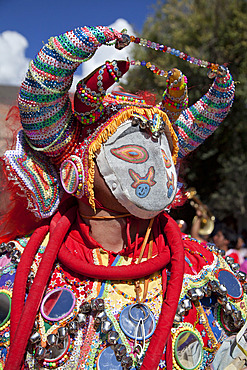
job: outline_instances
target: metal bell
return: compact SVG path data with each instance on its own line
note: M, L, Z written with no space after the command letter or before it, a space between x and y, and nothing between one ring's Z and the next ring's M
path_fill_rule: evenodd
M44 359L44 358L46 354L46 349L44 347L40 346L38 346L35 350L35 355L34 355L37 360L41 360Z
M224 250L220 249L218 249L218 253L223 257L225 256L226 252Z
M36 344L41 341L41 337L39 333L40 332L35 331L37 332L35 332L31 335L29 340L31 343L32 344Z
M69 326L69 331L71 334L75 334L78 330L79 328L79 324L77 320L73 320L75 321L70 322L68 328Z
M183 316L185 313L186 312L184 306L183 308L182 304L178 304L177 310L177 314L180 316Z
M47 336L47 342L49 346L52 346L57 344L58 337L54 334L51 334Z
M10 254L11 262L14 263L18 263L20 261L21 253L19 250L12 250Z
M192 307L191 301L188 299L184 299L182 302L182 306L184 307L185 311L187 311L191 309Z
M231 265L231 269L235 272L236 272L240 269L240 265L237 263L232 263Z
M203 286L203 289L202 287L205 297L211 297L211 293L212 293L211 287L207 284Z
M107 338L107 340L110 345L116 345L119 338L119 336L118 332L117 332L113 330L112 330L108 333Z
M79 313L76 317L77 320L80 326L80 327L84 327L85 323L86 325L87 316L83 313Z
M234 263L234 258L229 256L227 256L226 255L225 260L228 264L230 264Z
M217 293L219 293L219 295L224 296L228 295L227 294L227 289L225 285L224 284L220 284L218 288Z
M119 343L119 344L116 345L114 349L115 354L117 361L121 361L122 358L127 352L125 345Z
M233 310L232 306L228 301L224 307L223 305L223 310L227 316L228 315L230 314L234 311Z
M197 295L199 300L203 299L204 295L203 290L200 288L195 288L195 292Z
M98 324L99 324L104 321L107 320L107 313L106 315L105 311L102 311L98 313L97 314L95 317L95 323Z
M104 309L104 300L100 298L96 299L93 299L91 302L91 309L93 312L98 311L103 311Z
M0 254L4 254L7 250L7 244L5 243L1 243L0 246Z
M245 293L247 293L247 283L243 283L245 284L242 284L242 287Z
M198 298L198 296L196 292L195 288L191 288L193 289L189 289L187 293L190 298L192 301L196 301Z
M131 357L126 355L125 354L122 358L121 362L121 366L122 366L124 370L126 369L130 369L132 367L133 361Z
M60 327L57 332L59 337L59 339L63 340L68 334L68 329L65 325L65 327Z
M238 271L237 276L237 277L241 282L245 282L246 280L246 276L247 276L245 272L241 271Z
M101 332L104 334L108 333L112 328L113 326L112 322L108 320L106 320L102 322L101 325Z
M83 302L80 307L80 311L83 313L87 314L90 313L91 309L91 307L90 303L86 301L87 302Z
M217 281L213 280L208 283L212 291L213 292L217 292L219 285L219 283Z
M225 306L226 305L228 301L226 296L222 296L217 298L218 303L222 305L223 306Z
M182 323L182 317L176 313L174 319L173 323L176 325L180 324L181 321Z
M13 242L8 242L6 246L6 251L8 252L12 252L15 248L15 243Z

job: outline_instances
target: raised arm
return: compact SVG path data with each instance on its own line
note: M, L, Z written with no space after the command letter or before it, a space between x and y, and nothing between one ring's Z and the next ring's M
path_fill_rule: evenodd
M182 158L198 147L201 144L214 132L227 115L233 102L235 89L233 80L228 70L227 69L225 76L218 75L207 93L199 100L194 104L182 112L174 124L173 127L178 137L178 143L179 147L178 158Z
M21 86L19 97L19 105L21 120L25 134L26 139L31 147L48 155L55 157L59 149L60 143L72 137L74 128L71 124L72 116L72 110L71 103L68 92L72 83L74 72L81 63L89 59L102 44L107 44L114 40L121 40L122 34L111 28L99 26L97 27L88 27L78 28L55 37L51 37L37 55L31 62L25 79Z

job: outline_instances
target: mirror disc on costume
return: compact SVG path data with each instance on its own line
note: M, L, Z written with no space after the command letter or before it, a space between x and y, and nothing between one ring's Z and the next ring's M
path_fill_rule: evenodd
M6 324L10 317L11 305L11 298L7 291L0 290L0 328L4 325Z
M52 362L59 362L59 361L67 352L69 348L70 344L71 341L69 336L66 336L62 343L61 342L59 346L54 346L50 347L45 356L45 357L44 361L47 362L51 363Z
M220 270L218 274L218 278L220 283L224 285L227 289L227 293L231 298L238 299L242 297L243 292L241 284L234 274L231 272L227 270Z
M129 337L133 339L142 340L144 339L143 337L141 325L139 325L140 319L142 320L145 332L145 339L147 339L153 334L156 325L154 316L150 310L147 305L141 303L137 303L132 305L125 307L120 314L120 318L119 320L120 326L124 333Z
M109 347L105 348L100 354L97 361L97 370L109 369L112 370L122 370L121 362L117 361L114 351L111 347L110 345Z
M67 193L72 194L76 192L78 185L79 180L78 177L78 171L76 165L70 160L65 160L62 164L60 170L60 174L61 182L63 187Z
M41 312L44 318L50 321L58 321L68 316L72 311L75 305L76 300L74 295L69 289L65 288L58 288L48 293L44 298L41 305Z
M175 342L174 349L175 357L178 364L182 369L189 370L197 369L201 363L203 355L203 348L201 342L195 333L188 330L185 330L180 333L177 338Z

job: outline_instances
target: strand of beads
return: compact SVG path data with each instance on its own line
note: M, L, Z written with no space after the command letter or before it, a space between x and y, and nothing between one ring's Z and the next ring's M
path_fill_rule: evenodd
M210 63L210 62L192 57L185 53L174 48L161 44L150 41L143 38L139 38L134 36L130 36L130 41L141 46L147 47L152 49L166 53L170 53L170 54L180 58L189 63L194 64L201 67L210 69L213 71L217 71L219 67L219 65L218 64Z

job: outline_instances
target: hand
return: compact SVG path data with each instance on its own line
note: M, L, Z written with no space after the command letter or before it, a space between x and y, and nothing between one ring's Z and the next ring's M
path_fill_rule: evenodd
M115 48L119 50L120 50L129 45L130 43L130 36L127 34L122 34L122 35L121 39L117 39L115 44Z

